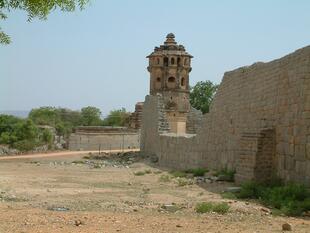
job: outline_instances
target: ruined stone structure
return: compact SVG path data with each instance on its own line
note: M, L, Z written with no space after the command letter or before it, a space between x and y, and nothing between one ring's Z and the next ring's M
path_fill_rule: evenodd
M242 182L248 180L266 180L275 175L287 181L293 181L303 183L310 186L310 46L299 50L280 59L266 63L259 62L249 66L226 72L217 92L209 113L204 115L201 122L199 114L187 114L186 122L191 122L192 134L177 135L170 130L172 123L166 110L167 98L161 88L155 89L156 79L155 70L151 69L151 95L146 97L143 110L141 137L141 150L147 154L156 154L159 158L160 165L180 169L199 167L207 167L211 169L220 169L224 168L235 169L237 182ZM156 57L150 64L156 64Z
M141 127L142 114L143 108L143 102L139 102L137 103L136 103L135 107L135 111L130 115L129 122L129 127L133 129L140 129Z
M69 142L69 150L105 150L124 149L128 149L132 148L134 149L139 148L140 142L140 136L138 130L122 127L112 127L90 126L76 127L75 132L70 135Z
M167 35L165 43L159 47L155 47L154 51L146 58L149 58L149 65L147 69L150 73L150 95L161 94L167 119L169 123L170 131L179 134L186 133L186 129L187 115L190 111L189 96L189 74L191 70L191 60L192 56L186 52L184 46L177 44L172 33Z

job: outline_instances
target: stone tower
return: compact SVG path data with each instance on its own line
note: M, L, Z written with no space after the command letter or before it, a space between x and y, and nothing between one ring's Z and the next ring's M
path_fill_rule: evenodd
M159 93L162 95L164 103L164 107L169 124L171 132L176 133L186 133L186 123L187 115L190 111L189 94L189 74L191 70L191 59L193 56L186 52L184 46L176 43L174 34L169 33L166 37L164 44L159 47L155 47L154 51L146 58L149 58L149 65L147 69L150 73L150 95L155 95Z

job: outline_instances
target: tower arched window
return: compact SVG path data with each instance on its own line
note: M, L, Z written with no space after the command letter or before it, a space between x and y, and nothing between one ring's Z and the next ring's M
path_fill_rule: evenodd
M181 86L184 87L185 85L185 78L183 76L181 79Z
M165 57L164 60L164 66L168 66L168 57Z
M180 64L181 58L179 56L177 59L177 65L180 66Z
M171 65L174 65L175 63L175 59L173 58L171 58Z
M161 77L157 77L156 79L155 86L156 89L160 89L161 87Z
M175 88L176 86L176 81L175 77L171 76L172 77L169 77L167 81L169 81L167 83L167 87L170 88Z
M175 83L175 77L172 77L172 76L168 78L168 82L171 83Z
M157 65L161 64L160 63L160 59L158 57L157 59Z

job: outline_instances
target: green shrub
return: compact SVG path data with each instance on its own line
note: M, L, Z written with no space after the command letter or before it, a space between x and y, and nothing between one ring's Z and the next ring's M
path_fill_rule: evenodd
M237 197L235 193L229 192L225 192L221 194L222 198L229 199L237 199Z
M172 179L171 178L169 175L165 174L164 174L160 176L159 179L160 182L168 182Z
M0 137L1 135L0 139L7 142L2 142L10 145L14 143L19 140L33 140L37 137L38 129L31 120L26 120L18 118L11 116L4 115L0 115ZM11 139L14 138L14 140Z
M179 177L175 180L177 181L177 185L181 187L184 186L193 184L193 182L192 181L185 178L181 178Z
M27 120L19 118L12 116L4 115L0 115L0 143L6 144L21 151L28 151L39 145L39 131L37 127L31 120L27 119Z
M12 146L17 140L18 142L18 138L14 135L8 132L3 132L2 134L1 132L0 139L0 144L5 144L10 145Z
M209 202L202 202L204 203L199 203L197 204L195 209L197 213L205 213L212 212L213 210L213 204Z
M69 109L62 108L48 107L42 107L38 108L32 109L28 116L28 118L32 120L35 124L42 125L47 125L51 126L55 128L58 135L67 135L72 132L72 128L76 126L81 125L82 121L81 119L82 115L81 112L77 111L73 111Z
M281 187L269 188L263 194L261 198L264 203L273 207L279 209L286 215L292 216L296 216L300 215L305 211L310 210L310 194L308 190L302 185L293 184L289 184Z
M153 172L149 169L147 169L143 171L134 172L134 175L138 176L142 176L146 174L150 174Z
M246 199L258 199L263 191L263 187L259 184L255 182L250 181L248 182L244 182L246 183L242 184L241 189L239 193L237 193L237 197L239 198Z
M259 199L261 203L270 207L277 209L278 211L273 211L278 213L280 211L282 214L290 216L298 216L302 215L306 211L310 211L310 193L305 186L293 183L285 185L280 186L279 182L273 183L261 184L254 182L248 182L242 185L240 193L236 194L238 198L246 198Z
M53 136L51 132L47 129L43 129L41 138L42 142L49 144L51 144L53 140Z
M228 212L229 208L230 208L228 204L223 202L221 203L220 203L202 202L197 204L195 209L197 213L202 213L215 212L220 214L224 214Z
M185 170L185 173L190 173L194 175L195 177L200 176L205 176L203 175L209 171L209 170L205 168L192 168L194 169L189 169Z
M144 171L137 171L139 172L134 172L134 175L137 176L142 176L146 174Z
M230 170L226 168L224 169L223 169L215 173L214 175L218 177L221 177L221 180L231 182L235 181L234 180L234 176L236 172L234 170Z
M33 149L37 146L37 143L35 141L29 140L20 140L22 141L18 141L13 144L14 145L12 146L20 151L24 152L29 151Z
M169 172L173 177L186 177L186 173L181 171L173 171Z
M86 162L82 160L76 160L71 162L74 164L85 164Z
M227 203L221 202L223 203L214 204L213 211L220 214L224 214L227 213L230 207L229 206Z
M114 110L110 111L109 115L104 119L103 124L103 125L108 126L124 126L129 123L129 121L130 113L125 110L127 109L123 108L122 109Z

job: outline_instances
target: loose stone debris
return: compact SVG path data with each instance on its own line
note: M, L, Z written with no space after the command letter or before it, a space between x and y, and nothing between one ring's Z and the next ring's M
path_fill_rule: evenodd
M65 211L69 211L70 209L66 207L52 207L48 208L48 210L55 211L62 211L60 212Z
M292 231L292 227L291 224L287 223L284 223L282 226L282 230L285 231Z

